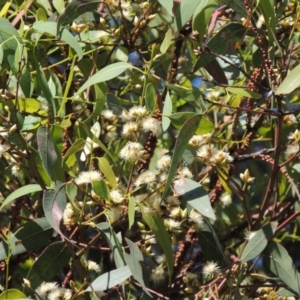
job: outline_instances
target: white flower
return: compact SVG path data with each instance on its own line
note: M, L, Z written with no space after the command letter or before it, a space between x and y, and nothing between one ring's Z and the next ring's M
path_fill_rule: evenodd
M9 149L9 145L4 144L0 144L0 159L4 153Z
M164 201L167 203L172 206L178 206L180 205L180 201L179 201L178 197L172 196L168 196L166 200Z
M93 181L100 181L102 178L101 174L97 171L91 171L87 172L81 172L78 176L74 181L77 185L81 185L91 183Z
M193 224L196 230L201 231L203 227L204 223L204 222L203 218L201 214L194 210L193 209L189 215L189 217L190 221L194 223L195 224Z
M152 117L151 117L144 119L142 123L143 131L147 132L151 131L153 134L153 135L157 137L161 135L162 134L162 130L161 121Z
M67 203L66 207L63 213L63 224L69 229L75 224L74 215L75 215L73 207L71 203Z
M136 122L129 122L125 124L124 124L122 132L122 136L125 138L130 138L135 137L138 132L139 134L140 129L140 125Z
M211 164L218 165L222 165L227 164L233 161L233 157L229 155L230 154L222 150L216 150L212 157L209 160Z
M190 145L195 147L199 147L206 143L210 143L211 139L211 133L206 133L208 134L200 135L195 135L190 139L189 144Z
M190 168L184 167L182 167L182 168L178 170L178 171L180 178L193 178L193 175L189 169Z
M148 114L148 112L146 108L141 106L133 106L133 107L129 109L128 116L129 114L130 119L136 119L136 118L140 119L145 118Z
M285 154L288 158L293 156L294 155L299 152L300 148L299 149L299 144L295 144L293 145L289 145L285 151Z
M220 198L220 200L222 204L222 206L225 206L223 207L230 205L232 203L232 199L231 195L227 193L223 193Z
M57 289L57 283L55 282L42 282L41 284L35 291L39 296L40 298L45 299L46 296L48 292L53 291L51 290Z
M119 204L123 202L124 201L124 197L120 190L118 189L116 190L111 190L110 193L110 197L112 201L116 204Z
M89 260L88 259L87 266L88 270L91 271L96 271L98 274L101 270L101 269L99 265L99 264L96 263L96 262Z
M163 264L160 265L156 267L156 268L152 270L152 272L150 276L150 280L154 282L154 283L158 283L164 280L166 275L165 271L164 270Z
M144 184L150 184L154 182L155 182L156 178L156 174L151 171L147 170L140 174L138 178L135 180L134 185L138 187Z
M218 150L211 144L204 144L199 148L197 152L197 156L202 159L205 163L209 163L210 159L216 154Z
M172 232L178 232L179 229L180 231L181 223L182 222L176 221L173 219L164 219L164 223L167 228Z
M114 121L115 120L117 116L113 113L113 111L107 109L103 109L105 110L102 110L101 115L106 119L110 121Z
M217 265L219 264L212 261L209 261L203 266L202 273L204 277L213 277L219 273L220 271L220 267Z
M130 142L130 141L121 149L120 154L120 156L122 159L130 161L135 162L141 159L144 153L143 148L143 147L140 143L134 142Z
M147 234L144 238L145 243L148 244L157 244L157 241L154 235L149 235Z
M12 174L16 177L20 176L19 175L20 170L20 166L18 165L13 165L11 169Z
M161 171L165 170L170 168L172 161L171 157L168 155L164 155L159 159L158 160L156 164L156 168Z

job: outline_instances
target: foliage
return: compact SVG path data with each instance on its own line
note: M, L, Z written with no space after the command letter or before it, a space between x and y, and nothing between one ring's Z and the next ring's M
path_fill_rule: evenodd
M134 0L12 1L0 1L0 55L1 69L0 90L0 223L1 299L289 299L300 297L299 262L299 172L300 134L298 130L300 74L299 70L300 8L297 0L232 0L152 0L146 1Z

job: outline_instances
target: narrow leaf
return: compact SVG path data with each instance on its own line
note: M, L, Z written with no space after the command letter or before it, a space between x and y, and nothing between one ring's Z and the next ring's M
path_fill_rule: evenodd
M144 259L142 254L138 246L127 238L125 236L125 239L130 249L130 254L124 252L124 257L129 268L130 268L132 275L141 285L144 291L152 298L151 294L148 291L146 287L143 279L143 275L142 268L140 262L143 262Z
M53 234L53 231L49 223L46 218L35 219L37 220L28 221L27 223L16 229L16 233L10 235L8 241L9 239L9 245L5 242L0 242L0 260L6 259L8 252L8 246L12 254L12 255L16 255L27 252L31 250L40 248L48 244Z
M69 252L65 243L60 241L61 242L55 242L45 249L36 261L28 273L27 278L30 282L31 288L35 289L44 281L48 282L53 280L53 278L57 275L59 271L69 263L70 256L70 252Z
M67 158L76 153L83 150L84 147L86 143L87 142L83 139L79 138L80 139L76 139L76 140L67 151L63 157L62 161L62 165L63 163Z
M38 151L40 155L43 165L46 171L50 178L52 177L52 169L56 160L57 160L57 153L56 153L51 133L48 127L39 127L37 133L37 139Z
M118 187L118 183L117 182L116 177L111 166L105 157L102 157L98 158L98 163L100 171L102 172L108 181L110 185L111 185L113 189L116 189Z
M196 9L193 16L192 27L193 25L193 30L197 30L199 34L199 41L202 41L205 33L206 33L209 22L211 18L211 16L217 5L216 0L202 0L199 5Z
M60 38L66 42L70 47L74 49L77 55L79 60L83 57L83 53L80 45L78 41L74 37L67 29L63 29L61 32ZM54 36L56 36L57 31L59 26L56 22L37 22L33 24L33 28L38 31L48 33Z
M128 210L128 215L129 227L129 231L131 227L134 223L135 211L135 201L134 197L130 197L129 199Z
M154 234L166 257L168 269L169 278L169 282L171 282L173 271L173 252L172 250L170 238L167 232L163 222L160 216L154 216L150 214L145 213L144 210L144 206L140 205L143 217L143 218L150 228Z
M174 23L174 27L175 31L179 31L191 18L197 7L201 2L201 0L181 0L179 7L177 8Z
M72 0L59 17L57 21L57 32L54 34L58 36L59 31L61 26L66 25L74 21L74 20L82 15L87 12L91 12L96 11L100 3L99 1L87 0Z
M85 90L87 88L93 85L101 82L110 80L118 76L122 73L127 69L132 67L132 65L128 63L124 62L119 62L112 64L105 67L96 73L87 80L80 88L77 93L79 94Z
M270 241L264 252L264 260L267 266L271 272L282 280L286 285L300 296L300 277L291 257L289 255L285 248L279 244L272 241Z
M146 87L145 99L146 105L148 109L151 113L154 112L155 108L157 107L156 98L156 93L154 85L152 83L148 83L148 85Z
M168 49L171 43L172 39L172 32L171 28L169 28L166 33L164 38L160 47L160 50L161 54L164 54Z
M172 101L169 92L167 92L165 99L164 105L163 108L162 123L162 127L163 131L167 130L169 128L171 121L166 115L170 115L172 112Z
M113 255L113 258L117 267L120 268L124 266L125 266L123 255L123 249L118 239L116 234L110 224L104 222L96 225L99 230L104 233L107 242L112 251Z
M178 136L172 158L172 164L170 168L169 172L164 191L162 196L163 200L167 195L172 181L176 171L179 163L180 163L182 156L183 153L189 141L195 132L198 126L202 116L203 115L197 114L188 119L184 124L181 129Z
M214 220L217 219L212 208L208 194L206 191L199 183L187 178L182 178L174 182L174 188L177 193L187 201L187 205L190 206L190 211L192 207L193 208L204 216Z
M258 231L255 234L248 242L242 253L241 257L240 258L242 262L246 262L260 255L267 245L269 240L270 240L275 232L276 229L278 224L277 222L271 222L263 227Z
M300 83L300 65L297 65L294 69L290 71L283 81L277 89L275 93L276 95L283 94L289 94L299 87Z
M42 189L40 185L36 184L31 184L21 187L10 194L3 202L0 208L0 210L13 201L18 198L31 193L35 192L42 191Z
M93 281L90 287L89 287L84 291L93 291L97 292L99 291L103 291L118 285L122 283L132 275L132 274L128 266L124 266L124 267L119 268L110 272L103 274Z

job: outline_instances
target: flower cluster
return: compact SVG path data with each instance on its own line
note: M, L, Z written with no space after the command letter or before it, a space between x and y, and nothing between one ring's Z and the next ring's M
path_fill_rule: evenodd
M35 291L37 295L36 299L49 300L67 300L71 299L72 295L72 291L69 289L59 287L57 283L55 282L43 282Z
M233 157L227 152L226 151L217 149L211 141L211 137L210 133L205 135L199 135L193 136L189 142L190 145L193 146L197 148L197 157L203 161L206 165L210 166L214 166L227 167L229 163L233 162Z

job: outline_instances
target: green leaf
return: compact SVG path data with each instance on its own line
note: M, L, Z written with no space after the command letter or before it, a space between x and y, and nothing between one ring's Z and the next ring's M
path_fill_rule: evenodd
M297 293L298 298L300 295L300 278L292 259L289 255L285 248L279 244L272 241L270 241L264 252L264 261L267 267L272 273L278 277L292 290Z
M172 101L169 92L167 92L165 99L164 106L163 106L162 123L162 127L163 131L166 131L169 127L171 122L170 118L167 117L167 115L171 115L172 111Z
M44 73L40 64L38 61L38 59L36 56L35 51L33 51L33 57L36 73L37 83L42 92L43 95L42 95L47 101L49 105L52 115L55 116L56 114L56 107L54 99L50 89Z
M76 140L67 151L63 157L62 161L62 165L63 163L67 158L76 153L83 150L84 147L86 143L87 142L83 139L79 138L80 139L76 139Z
M170 283L172 279L173 269L173 264L174 260L173 257L173 253L170 238L167 232L161 217L159 216L154 216L150 214L146 213L145 214L144 208L141 204L140 206L142 213L143 218L154 234L166 257L168 269L169 281Z
M145 99L146 105L149 111L149 112L153 113L157 106L156 96L156 93L154 85L152 83L148 83L146 87Z
M107 93L106 96L106 102L108 106L113 112L116 115L121 115L123 111L123 108L120 102L116 96L110 93Z
M173 4L174 4L173 0L158 0L158 1L167 11L172 17L173 14Z
M269 240L271 239L275 232L278 224L277 222L272 222L268 224L267 224L258 231L255 234L248 242L242 253L240 258L242 262L246 262L260 255L267 245Z
M40 248L48 244L53 234L53 231L49 223L46 218L41 218L30 221L16 229L15 233L9 234L6 238L9 244L3 241L0 244L0 260L5 260L9 252L8 246L12 255L16 255L27 252L31 250Z
M10 194L3 202L0 208L1 211L6 205L7 205L16 199L25 195L36 192L42 191L42 189L40 185L36 184L31 184L21 187Z
M174 22L174 27L175 31L179 31L191 18L196 9L201 2L203 0L181 0L179 7L177 9Z
M164 38L160 47L160 51L162 55L163 54L166 53L172 41L172 30L173 29L169 28L166 33Z
M178 136L172 158L172 164L170 168L164 191L162 197L163 200L167 195L172 181L176 171L179 163L180 163L182 155L189 141L194 134L200 122L202 115L198 114L197 114L188 119L184 124L181 129Z
M259 6L262 10L264 16L265 24L268 30L267 29L268 37L271 44L274 40L274 37L276 26L275 11L274 2L270 0L266 0L264 1L259 1Z
M92 182L93 190L98 197L108 200L109 198L109 190L104 180L99 180L101 181L94 181Z
M128 210L129 229L130 231L130 229L134 223L135 219L135 201L134 197L130 197L129 199Z
M57 160L57 154L54 145L51 133L48 127L39 127L37 133L37 139L38 151L40 155L43 165L46 171L50 178L52 178L52 169L56 160Z
M245 88L231 87L227 87L226 90L231 93L234 94L242 96L247 97L254 99L259 99L263 96L261 94L251 91L246 90Z
M110 224L104 222L96 225L97 228L103 233L104 233L106 240L113 254L113 258L117 267L120 268L124 266L125 266L123 255L123 249L117 236Z
M129 278L132 274L128 266L124 266L112 271L103 274L93 281L89 287L84 291L88 292L94 291L96 292L106 290L123 283L125 280Z
M57 275L60 270L68 264L71 256L66 246L65 242L60 241L52 244L44 250L37 260L34 263L27 276L27 279L30 281L32 289L36 289L43 281L47 282L52 281L55 276Z
M193 102L198 100L201 95L201 91L197 88L193 87L190 89L183 87L175 85L167 84L165 85L177 95L181 98L187 101L191 101Z
M118 187L118 183L117 182L116 177L111 166L105 157L102 157L98 158L98 163L100 171L102 172L108 181L110 185L111 185L113 189L116 189Z
M174 189L181 197L187 201L187 205L189 210L193 208L204 216L214 220L217 219L211 205L209 196L205 189L197 182L187 178L182 178L175 181L174 184Z
M130 240L129 239L125 237L125 239L128 245L130 250L130 254L124 252L124 257L128 266L131 271L132 275L141 285L141 286L145 292L147 294L152 298L151 294L148 291L146 287L143 279L143 275L142 268L140 262L143 262L144 259L142 254L138 246Z
M119 46L116 51L115 53L115 57L118 61L127 62L128 60L128 51L125 47Z
M180 112L178 113L174 113L168 116L165 117L168 117L171 121L172 125L178 128L182 127L185 122L190 118L196 115L194 112Z
M243 0L222 0L222 3L226 4L228 7L232 8L235 12L239 13L242 17L246 18L248 15L247 11L245 7L244 2Z
M198 135L201 135L213 132L215 128L213 123L205 117L202 117L199 125L196 131L197 136Z
M55 191L45 191L43 197L43 209L46 217L48 221L54 230L67 239L63 234L61 231L60 227L60 223L63 217L63 213L65 209L67 202L65 192L63 188L62 189L62 184L58 182L57 186Z
M72 22L77 18L87 12L92 12L96 10L100 4L100 2L99 1L89 0L72 0L70 3L59 17L57 21L57 30L55 34L54 35L58 36L60 32L60 27L68 24Z
M276 95L283 94L289 94L299 87L300 83L300 65L297 65L294 69L290 71L281 84L280 84L275 93Z
M62 14L62 13L65 8L65 4L63 0L53 0L53 5L56 10L59 13L57 14Z
M20 291L16 289L10 289L0 294L0 298L1 300L4 299L15 299L20 300L24 299L28 299L30 298L26 298L26 295Z
M217 5L216 0L202 0L199 5L196 9L193 15L192 26L193 26L193 30L197 30L199 34L199 41L202 41L205 33L207 32L207 29L211 16Z
M60 38L66 42L70 47L74 49L77 55L79 60L83 58L83 53L81 47L79 43L70 32L66 29L62 29L61 32ZM37 22L33 24L32 28L38 31L48 33L56 37L59 26L58 23L54 22ZM76 1L72 1L72 3L74 2Z
M217 243L216 242L214 236L211 232L205 230L201 230L203 231L198 232L200 246L206 261L212 261L221 263L225 260L223 260L224 254L220 250Z
M4 61L8 64L10 68L11 69L15 75L17 73L18 69L15 68L15 52L18 47L18 43L22 44L22 40L18 32L12 24L5 18L1 17L0 20L0 41L1 47L3 51L3 57Z
M87 80L79 89L77 93L79 94L85 90L87 88L95 84L113 79L123 73L126 69L134 67L130 64L125 62L118 62L113 64L112 64L105 67L96 73Z
M242 25L238 23L231 23L221 29L216 35L209 40L206 46L208 48L208 52L205 52L201 54L195 64L194 68L194 72L208 63L215 59L215 55L208 53L211 51L215 53L220 55L230 51L236 47L236 43L241 41L245 34L246 28Z

